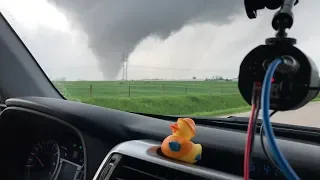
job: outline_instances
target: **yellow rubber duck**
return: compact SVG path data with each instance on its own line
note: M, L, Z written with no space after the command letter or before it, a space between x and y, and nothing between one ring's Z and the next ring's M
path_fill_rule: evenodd
M190 118L179 118L176 123L170 125L170 129L172 130L172 135L169 136L164 139L161 146L161 150L164 155L170 158L171 158L185 162L190 163L194 163L201 159L202 148L201 144L195 144L189 140L195 136L195 125L194 121Z

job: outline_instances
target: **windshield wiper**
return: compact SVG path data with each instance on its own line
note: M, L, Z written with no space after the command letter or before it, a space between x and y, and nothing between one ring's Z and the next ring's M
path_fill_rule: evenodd
M177 118L186 117L192 118L196 123L196 124L203 125L213 126L225 128L230 128L234 129L243 130L245 131L247 128L249 117L244 117L230 116L225 118L217 117L205 117L189 116L169 115L164 115L152 114L144 113L130 112L132 113L141 115L170 121L174 122L177 121ZM285 124L274 122L272 122L272 125L276 131L275 133L277 134L281 132L283 132L297 135L297 134L305 136L306 135L314 135L319 136L320 130L319 128L302 126L295 125L289 124ZM262 121L262 119L258 119L257 123L258 127L261 127ZM283 133L282 136L284 136Z
M247 126L249 118L247 117L238 117L234 116L224 117L209 117L195 116L177 115L164 115L154 114L144 113L130 112L132 113L150 117L172 121L176 121L178 117L179 118L192 118L195 122L199 124L212 125L213 122L220 123L229 123L246 124ZM259 118L258 123L262 122L261 121Z
M132 112L132 113L164 120L175 122L180 117L188 117L193 119L196 123L197 124L202 125L219 128L233 129L235 130L246 131L247 129L249 117L242 117L230 116L225 118L215 117L196 117L190 116L168 115L161 115L144 113L140 113ZM298 136L302 138L310 138L310 136L315 137L313 138L318 138L320 133L320 128L301 126L289 124L284 124L273 122L272 125L274 129L275 135L280 136L288 138L292 138L292 136ZM257 124L258 128L256 133L259 133L262 122L263 121L259 118Z

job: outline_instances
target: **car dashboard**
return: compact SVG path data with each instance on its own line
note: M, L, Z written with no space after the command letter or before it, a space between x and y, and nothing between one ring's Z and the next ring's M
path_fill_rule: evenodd
M31 180L35 179L48 180L84 180L88 179L101 180L124 180L137 179L162 180L195 179L204 180L215 179L219 180L236 179L242 179L244 143L246 138L245 125L237 123L214 123L205 125L197 123L197 133L193 141L203 145L202 159L195 164L188 164L166 158L161 152L160 147L162 140L171 133L169 127L173 120L150 117L71 101L37 97L25 97L6 100L6 106L0 116L0 141L3 148L0 149L0 179L22 179ZM316 129L290 128L278 127L274 129L277 135L282 135L278 139L278 144L292 166L302 179L320 179L320 154L319 139L320 131ZM257 134L252 160L251 173L251 179L284 179L280 171L271 166L262 151Z
M60 134L56 134L56 136L40 134L36 140L32 145L29 156L26 163L25 173L24 180L43 179L50 179L54 180L59 179L84 180L84 176L83 172L84 166L84 155L82 143L78 136L77 136L72 132L63 132Z

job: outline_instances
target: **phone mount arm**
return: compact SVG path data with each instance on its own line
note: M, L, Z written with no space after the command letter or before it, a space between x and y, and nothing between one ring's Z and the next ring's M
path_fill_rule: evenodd
M260 10L266 8L272 10L273 10L277 9L281 7L281 13L290 14L292 7L290 6L298 4L299 0L260 0L259 1L255 0L244 0L245 10L246 8L246 13L249 19L253 19L257 17L257 10ZM293 5L291 2L293 1ZM292 24L291 25L292 27Z
M286 36L285 30L291 28L293 24L294 20L292 9L296 1L297 0L285 0L281 8L274 16L272 22L272 26L274 30L278 31L277 34L277 36L284 37Z

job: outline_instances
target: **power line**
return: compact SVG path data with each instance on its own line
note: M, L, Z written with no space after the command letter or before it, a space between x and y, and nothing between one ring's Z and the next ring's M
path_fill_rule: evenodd
M125 64L124 70L126 67L128 72L129 68L137 68L148 69L163 70L178 71L182 71L201 72L209 72L213 73L218 72L234 72L238 70L230 69L220 69L222 68L216 69L201 69L183 68L177 68L163 67L149 66L145 66L130 64ZM59 70L63 69L70 70L79 69L83 69L84 66L88 69L88 68L92 68L92 70L96 70L97 66L96 65L72 65L74 66L56 67L51 67L54 69L59 69ZM126 79L126 76L124 76L124 79ZM121 61L123 61L122 58ZM129 62L128 60L127 62Z
M217 72L217 71L217 69L200 69L184 68L177 68L163 67L147 66L133 65L128 66L130 67L137 68L150 69L163 70L180 71L187 71L204 72ZM233 70L229 69L224 70L227 71L232 71L233 73ZM220 69L221 70L218 70L219 71L225 71Z

